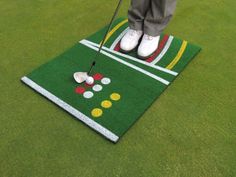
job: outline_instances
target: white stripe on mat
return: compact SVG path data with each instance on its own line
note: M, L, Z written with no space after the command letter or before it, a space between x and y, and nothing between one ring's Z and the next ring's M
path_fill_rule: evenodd
M116 39L113 43L110 48L111 50L115 50L114 49L121 39L127 32L129 29L129 27L125 29Z
M154 65L142 60L136 58L122 53L112 50L106 47L103 47L102 49L112 53L131 60L142 64L153 68L164 72L172 75L177 76L178 74L178 73L162 67ZM86 43L93 46L97 47L101 46L100 45L90 41L83 39L85 40L83 40L80 42Z
M146 75L166 85L169 85L170 83L170 82L149 72L132 64L125 61L111 54L106 52L103 50L101 50L101 53L121 63L129 67ZM82 40L81 42L80 40L80 43L96 51L100 50L99 49L93 46Z
M109 130L105 128L85 115L76 109L65 102L48 91L40 86L36 83L27 77L26 76L21 78L22 81L29 86L47 98L65 110L86 124L90 127L92 128L103 135L108 139L114 142L117 142L119 138L118 136L113 133Z
M168 40L164 48L161 52L157 57L156 59L151 62L151 64L155 65L157 63L161 60L168 50L171 45L172 42L174 38L173 36L169 36Z

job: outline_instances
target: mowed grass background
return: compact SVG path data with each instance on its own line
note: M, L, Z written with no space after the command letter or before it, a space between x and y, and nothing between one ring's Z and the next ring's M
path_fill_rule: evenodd
M235 9L236 4L234 0L223 1L215 0L200 1L188 0L179 0L175 16L165 31L199 45L204 49L175 81L116 145L108 141L77 120L21 83L20 78L34 69L60 54L80 40L93 33L107 24L114 10L117 1L97 0L90 1L86 0L33 0L0 0L0 177L48 177L53 176L60 177L73 177L77 176L90 177L96 176L101 177L123 176L132 177L201 177L231 177L236 176L236 78L235 38L236 34L235 20L236 16ZM126 0L123 5L119 16L126 16L129 2Z

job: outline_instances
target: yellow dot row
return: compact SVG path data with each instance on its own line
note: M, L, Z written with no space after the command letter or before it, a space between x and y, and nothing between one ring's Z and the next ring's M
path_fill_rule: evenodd
M91 111L91 115L96 118L101 117L103 113L103 110L99 108L95 108ZM109 100L105 100L101 102L101 107L105 108L106 109L111 108L112 106L112 102ZM110 96L110 99L113 101L117 101L121 99L121 98L120 94L116 93L112 93Z
M112 102L108 100L105 100L101 102L101 105L102 107L107 109L111 107L112 106Z
M110 96L110 99L114 101L116 101L120 100L121 97L120 94L116 93L112 93Z

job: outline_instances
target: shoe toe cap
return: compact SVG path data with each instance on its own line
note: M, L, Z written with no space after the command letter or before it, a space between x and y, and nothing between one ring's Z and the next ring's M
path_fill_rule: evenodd
M138 54L139 56L144 58L147 57L151 56L157 49L157 46L155 45L143 45L141 44L138 49Z
M126 51L130 51L134 49L136 46L136 44L134 42L126 40L122 40L120 44L121 49Z
M154 52L146 48L139 48L138 51L138 55L142 57L147 57L149 56Z

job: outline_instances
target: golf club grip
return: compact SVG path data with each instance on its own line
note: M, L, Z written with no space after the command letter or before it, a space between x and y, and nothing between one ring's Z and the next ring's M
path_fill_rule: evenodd
M119 0L119 2L112 17L107 29L107 30L102 41L96 54L94 58L93 64L92 62L89 72L88 73L89 75L96 63L96 60L99 56L101 52L102 47L103 47L107 36L110 30L114 20L115 20L115 19L117 15L119 10L122 3L122 0Z

